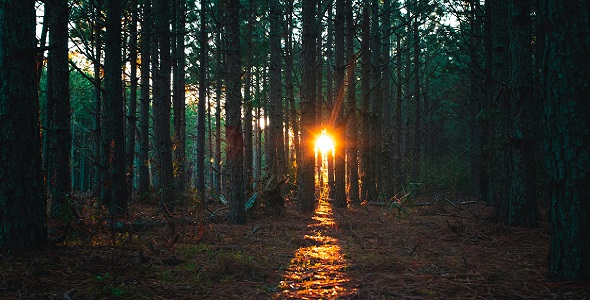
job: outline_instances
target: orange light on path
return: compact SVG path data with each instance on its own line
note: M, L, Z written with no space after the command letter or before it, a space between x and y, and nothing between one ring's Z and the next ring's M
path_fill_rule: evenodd
M332 138L328 135L325 128L317 139L315 145L316 150L318 150L322 153L326 153L331 150L332 151L334 151L334 142Z

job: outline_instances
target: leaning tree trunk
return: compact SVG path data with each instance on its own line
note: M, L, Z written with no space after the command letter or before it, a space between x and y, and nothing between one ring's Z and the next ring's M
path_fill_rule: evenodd
M590 133L590 103L587 98L590 93L590 58L587 51L590 47L588 35L590 31L590 15L587 1L541 1L542 25L546 32L543 73L545 98L546 167L547 165L550 209L551 244L549 262L549 279L561 281L584 281L590 279L590 220L590 174L587 169L590 164L590 149L588 145Z
M35 68L37 51L35 37L35 1L25 0L16 5L11 5L3 1L0 7L0 67L0 131L0 191L0 249L16 249L33 250L45 247L47 243L45 188L43 182L40 142L39 108L36 84Z

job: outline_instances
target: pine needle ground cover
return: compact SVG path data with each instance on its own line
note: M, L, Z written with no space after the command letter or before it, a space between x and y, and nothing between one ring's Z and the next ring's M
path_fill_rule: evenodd
M329 201L321 202L314 214L302 215L295 213L295 203L289 202L282 216L268 217L258 210L250 213L247 225L227 225L224 207L216 204L195 211L191 214L156 214L154 206L136 204L132 211L141 212L118 222L137 226L119 226L105 224L104 220L86 221L69 230L67 239L55 243L47 250L35 253L2 253L0 257L0 299L468 299L582 299L590 297L590 285L582 282L553 283L545 281L549 239L547 220L542 221L540 228L530 229L506 226L496 222L490 209L483 204L446 198L439 201L425 199L424 205L399 207L385 203L373 203L346 210L333 208Z

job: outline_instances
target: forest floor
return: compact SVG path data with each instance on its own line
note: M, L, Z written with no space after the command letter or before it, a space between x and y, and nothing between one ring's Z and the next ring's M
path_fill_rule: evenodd
M65 240L55 242L49 249L33 253L0 253L0 299L468 299L590 299L590 282L546 282L549 237L547 221L543 220L538 228L530 229L507 226L494 221L491 209L476 201L440 196L436 198L414 199L415 205L403 205L397 202L368 204L350 209L337 209L328 201L321 201L315 214L297 214L294 202L288 202L283 216L267 217L260 211L250 212L247 225L227 225L227 210L220 204L201 206L186 214L154 214L154 206L137 203L132 206L133 215L119 223L105 221L88 210L82 210L83 222L71 227Z

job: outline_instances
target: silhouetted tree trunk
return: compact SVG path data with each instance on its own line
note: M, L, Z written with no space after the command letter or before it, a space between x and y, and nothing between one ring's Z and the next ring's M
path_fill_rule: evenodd
M413 86L414 90L413 94L414 114L413 135L412 154L412 162L411 177L414 182L420 182L421 150L421 85L420 73L421 65L421 54L420 35L418 13L420 9L418 4L420 0L416 0L413 6L412 14L413 18L412 23L413 45L413 74L414 84Z
M394 120L392 116L393 101L392 96L390 83L391 79L390 57L391 45L391 0L383 0L383 12L382 16L383 22L383 27L382 63L383 67L382 96L382 130L381 157L382 165L377 167L380 168L382 175L382 181L380 187L380 191L387 197L392 197L395 193L395 185L393 167L392 165L393 161L392 151L394 146L393 141Z
M324 25L323 21L324 17L324 3L321 1L317 1L317 30L318 34L316 36L316 68L315 66L316 74L316 99L315 110L316 114L314 124L316 124L316 128L324 128L326 124L323 118L324 107L323 90L323 74L324 58L322 50L323 50L323 37ZM318 184L323 187L324 183L324 177L322 173L323 160L321 152L317 151L315 160L316 166L316 175L319 181Z
M403 175L403 163L402 150L403 142L402 138L403 134L402 121L402 103L403 99L402 88L402 49L401 36L397 35L396 56L397 65L396 68L397 79L396 92L395 126L395 136L394 141L395 145L394 150L394 162L393 169L394 167L395 187L394 193L398 194L402 189L405 181Z
M380 63L381 49L382 51L379 19L380 19L379 0L371 0L371 39L370 43L371 61L371 84L370 101L368 113L369 138L368 147L369 163L367 180L369 184L368 195L369 199L378 199L378 188L380 176L380 167L381 163L380 159L381 129L381 114L382 104L381 83L382 77Z
M170 89L171 79L170 32L170 7L168 1L164 0L157 0L155 4L155 31L159 52L159 65L153 64L154 70L154 120L156 163L155 165L158 176L159 188L161 191L160 206L166 206L168 210L173 210L173 200L172 193L174 185L170 128L171 91Z
M252 126L253 118L252 76L252 51L253 45L252 38L255 14L254 16L254 0L250 0L248 3L248 18L246 30L246 35L245 39L247 44L246 46L245 63L244 90L244 169L245 191L247 196L252 195L254 177L253 179L253 124Z
M105 189L109 205L109 211L111 215L118 215L127 213L127 203L125 157L125 140L124 103L122 87L121 23L122 13L122 5L120 1L109 0L107 6L106 36L105 47L105 87L106 95L104 103L104 110L105 116L103 142L104 153L107 163L107 177Z
M345 13L346 23L346 51L348 59L348 64L352 64L348 68L348 75L349 79L348 84L347 104L348 108L348 125L346 146L347 166L349 201L355 205L360 205L359 195L358 156L357 147L358 149L357 140L358 127L357 116L356 93L356 86L355 69L356 59L354 51L354 42L356 35L352 4L352 0L345 0L346 9Z
M513 225L532 227L537 225L537 194L535 186L536 182L534 136L535 106L541 103L535 103L533 90L532 37L531 5L529 0L511 0L510 7L511 28L510 33L510 51L511 65L510 80L511 98L510 105L511 135L510 148L511 152L510 163L511 178L510 182L508 210L508 222Z
M300 151L299 136L299 130L296 106L293 75L294 63L293 36L293 1L286 1L285 5L286 23L287 31L286 29L285 48L285 91L288 103L289 103L289 113L293 136L294 152L289 159L289 161L295 160L295 165L299 166ZM295 169L296 177L292 179L298 178L297 171Z
M149 154L149 143L150 103L150 82L152 42L151 27L152 22L151 13L151 0L143 0L143 17L141 25L142 29L141 36L141 66L140 117L140 123L139 130L140 134L139 173L139 184L138 191L140 195L145 195L149 190L150 183L148 162Z
M334 85L334 68L333 59L334 31L335 23L337 22L334 18L332 0L328 4L328 26L326 48L326 108L329 114L331 113L334 105L334 93L333 89ZM334 185L335 176L334 163L334 151L329 150L327 154L327 170L328 176L329 198L334 199L335 186ZM329 132L334 136L335 132ZM329 130L334 130L334 128L329 128Z
M543 83L545 98L545 122L544 130L546 134L545 145L550 207L551 244L549 262L549 279L559 281L584 281L590 279L590 220L590 174L587 169L590 162L590 149L587 144L590 133L590 103L587 98L590 93L590 58L587 52L590 47L590 40L585 33L590 32L590 14L588 8L588 1L571 1L563 2L542 0L540 14L546 34L543 57L544 58Z
M37 53L35 35L35 0L18 1L18 5L4 1L0 5L0 67L0 131L0 194L0 229L0 249L14 249L33 250L45 247L47 243L45 188L43 182L40 135L38 93L35 73Z
M316 19L316 5L314 0L302 0L302 7L303 30L302 35L302 72L301 97L302 101L301 106L301 164L299 172L300 178L300 185L299 200L297 206L298 212L312 212L315 207L314 184L314 123L316 115L315 109L316 93L316 77L315 79L317 30Z
M344 99L345 83L344 78L346 65L344 52L345 48L344 42L345 24L345 0L336 0L336 13L334 22L335 28L334 34L335 40L335 75L336 101L334 109L336 109L335 113L334 124L330 124L333 128L336 137L338 137L335 142L335 167L334 200L335 205L341 208L347 206L347 202L345 190L345 152L346 146L344 116Z
M223 40L222 33L224 29L224 19L225 21L223 0L217 4L217 19L216 46L217 44L216 53L217 60L216 63L216 101L215 124L216 128L215 137L215 167L218 171L214 173L216 174L213 186L217 193L222 193L223 190L221 184L222 175L223 167L222 169L221 140L221 109L222 111L221 101L223 74L222 66L223 56L222 50L223 44ZM202 170L197 170L197 172L205 172Z
M173 121L174 133L173 146L175 185L178 192L183 193L186 189L186 129L186 118L185 71L186 62L185 59L185 38L186 30L185 26L186 20L186 0L176 0L175 11L175 16L172 20L172 24L174 29L174 33L172 41L175 49L174 53L173 84L173 107L174 117Z
M130 4L131 6L130 43L129 41L130 61L130 92L127 116L126 147L126 157L127 183L127 198L131 200L134 175L135 144L136 140L137 108L137 59L138 55L137 50L137 43L138 35L137 31L138 11L137 0L132 0Z
M282 96L281 67L282 52L281 45L281 30L279 0L269 0L270 12L269 16L270 22L270 46L269 77L269 114L270 120L269 137L269 152L266 154L270 156L270 166L271 174L278 179L282 179L285 174L285 166L283 129L282 125L283 119Z
M240 34L239 24L240 8L239 0L228 0L226 6L227 33L226 80L226 137L228 144L226 151L227 161L227 166L229 177L229 202L230 210L229 222L232 224L243 224L246 222L243 174L243 140L241 128L241 109L242 105L241 88Z
M67 219L71 211L69 207L68 199L70 199L72 190L70 157L72 141L70 114L70 95L68 53L68 22L69 8L66 0L56 0L47 2L47 7L50 11L49 26L49 46L47 68L47 104L49 116L49 139L47 173L47 183L49 195L52 199L51 212L52 218Z
M199 77L199 95L197 111L197 154L196 160L197 176L196 188L199 194L204 195L205 191L205 176L204 172L205 168L205 123L207 91L207 87L206 76L208 60L208 46L207 33L206 12L208 1L203 1L201 4L200 19L200 48Z
M510 59L509 54L509 31L508 33L509 17L508 2L497 2L491 1L489 7L488 13L491 23L492 53L491 78L492 92L487 96L491 97L491 101L495 117L493 121L494 126L493 130L494 138L490 141L493 150L492 182L490 192L493 194L491 198L497 214L503 221L507 221L508 205L508 195L510 181L509 170L509 159L510 155L508 144L510 96L508 82L510 74L509 63Z
M369 112L369 108L371 88L371 76L370 33L370 8L368 3L363 2L361 28L361 105L360 109L361 125L361 134L359 151L360 159L360 166L361 194L361 201L368 200L371 182L370 177L370 156L368 146L370 142Z

